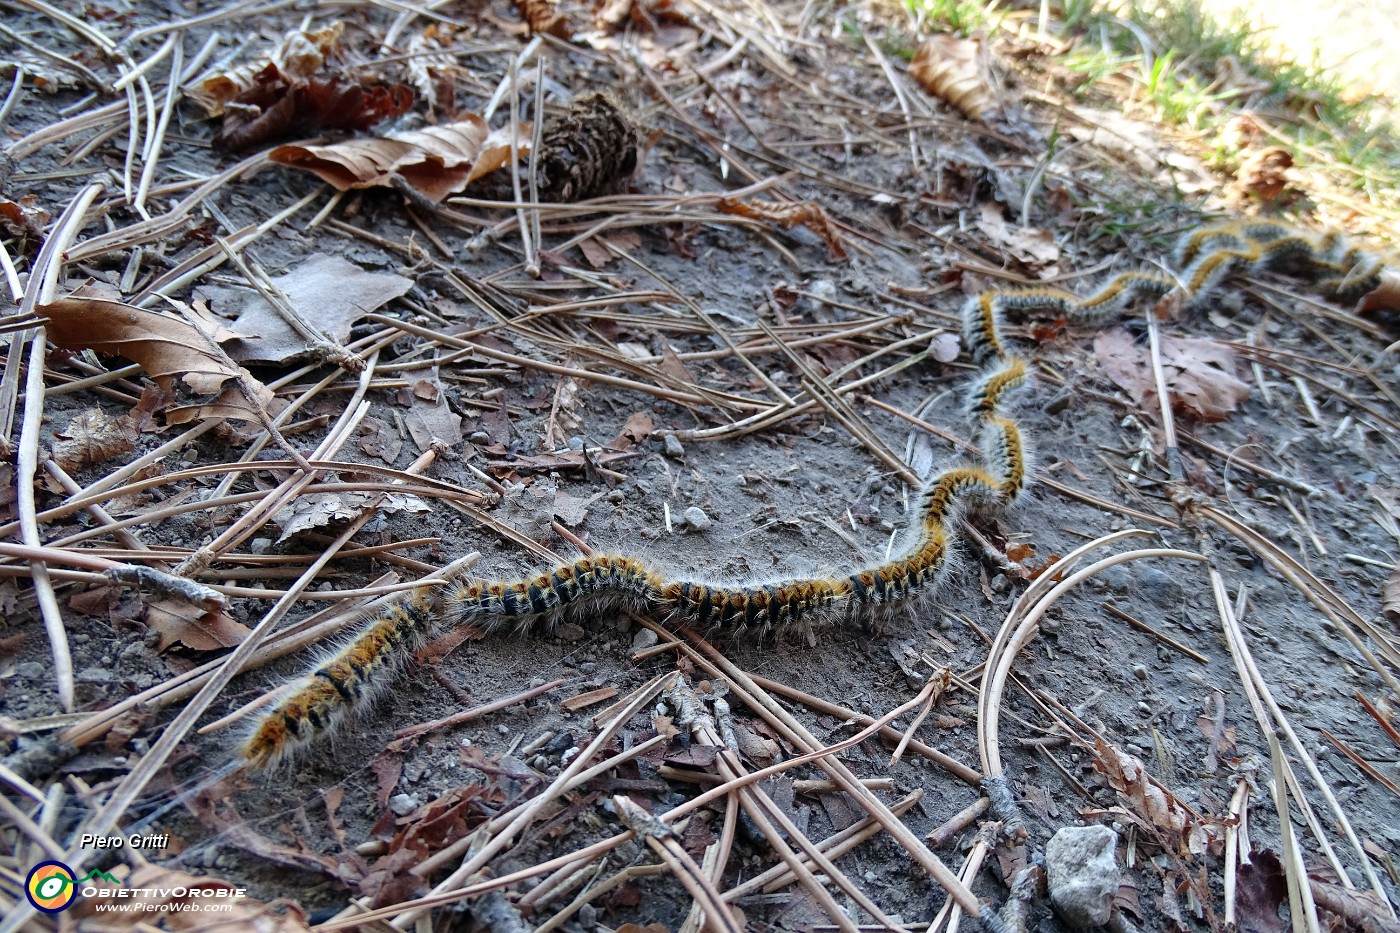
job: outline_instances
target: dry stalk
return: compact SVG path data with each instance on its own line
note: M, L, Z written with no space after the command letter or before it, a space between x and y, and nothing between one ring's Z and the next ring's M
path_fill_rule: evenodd
M673 829L624 795L616 795L612 799L615 810L621 820L635 835L646 843L705 911L705 927L718 933L739 933L743 928L742 924L723 900L706 875L680 844ZM839 908L835 908L837 917L845 916Z

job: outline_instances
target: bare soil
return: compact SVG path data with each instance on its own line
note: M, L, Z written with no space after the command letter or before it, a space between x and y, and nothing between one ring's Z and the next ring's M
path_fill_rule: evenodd
M967 439L960 391L974 372L964 357L939 363L929 346L982 287L1052 279L1083 293L1104 273L1165 264L1176 235L1224 215L1223 180L1150 124L1062 99L1035 43L1005 35L994 44L1000 113L980 124L927 95L890 59L908 114L859 33L882 28L872 10L786 4L715 9L683 7L693 26L639 24L595 44L546 41L545 110L606 87L637 127L638 170L590 211L542 214L541 278L528 276L515 211L459 201L438 214L393 189L352 192L312 225L332 196L316 177L273 165L218 186L177 234L63 267L60 294L90 278L128 290L222 237L311 200L245 249L274 277L323 252L413 280L412 290L380 312L553 369L476 354L413 370L453 348L406 331L372 361L366 430L353 432L334 459L404 470L425 452L407 425L439 391L462 427L425 475L484 495L480 512L426 496L429 512L375 516L349 547L434 539L402 550L333 559L309 590L356 590L391 572L407 580L476 550L472 575L510 577L550 566L537 549L635 552L678 574L728 581L814 576L879 561L907 524L916 490L850 429L858 422L916 475L927 476L966 455L888 411L907 412ZM1255 529L1327 584L1390 644L1361 637L1394 677L1395 635L1381 602L1397 549L1396 365L1384 327L1309 298L1304 283L1234 281L1213 308L1164 325L1170 334L1237 342L1248 398L1219 423L1183 422L1184 483L1169 477L1160 412L1142 408L1105 375L1086 328L1010 327L1039 374L1016 413L1042 476L1097 498L1102 508L1038 485L1014 510L974 521L988 547L965 543L936 597L870 631L847 626L714 640L736 667L872 717L905 703L943 667L953 684L916 737L979 772L977 694L989 643L1044 560L1117 530L1145 528L1151 545L1207 554L1240 614L1254 662L1352 826L1392 904L1400 893L1397 795L1340 754L1329 732L1396 783L1398 748L1356 696L1392 713L1397 697L1331 620L1245 540L1180 508L1186 493ZM227 774L249 720L209 734L190 733L121 820L119 832L170 832L170 848L140 854L161 867L244 885L258 901L291 900L321 922L361 895L378 907L425 894L461 857L420 878L410 868L548 783L595 733L600 703L571 712L562 701L608 686L623 695L679 665L674 650L633 660L642 622L622 613L530 633L475 633L409 671L354 725L274 775ZM1269 749L1226 643L1205 564L1152 558L1105 569L1066 594L1015 664L998 742L1029 836L1019 843L983 826L994 848L971 888L995 908L1007 901L1009 880L1060 827L1095 821L1120 830L1120 917L1145 930L1223 927L1224 822L1240 779L1250 784L1249 841L1258 853L1281 851ZM190 647L200 623L152 628L150 592L54 578L76 676L76 707L63 711L33 581L6 555L0 703L13 757L36 787L62 786L67 804L37 822L62 851L189 701L143 703L66 757L57 735L228 650ZM696 785L660 777L662 761L700 761L680 738L560 799L490 867L497 877L569 853L621 830L609 798L623 792L659 813L697 794ZM34 194L54 216L92 179L107 184L78 241L139 221L121 193L124 129L84 152L77 132L13 164L6 196ZM893 779L884 801L924 791L903 821L920 838L978 799L980 791L913 750L890 768L891 744L873 738L840 754L859 776ZM442 13L461 23L453 107L480 113L525 43L514 7L450 5ZM883 833L839 862L870 899L913 929L933 920L947 895ZM269 524L222 555L200 581L285 588L344 526L284 538ZM628 881L563 924L569 930L684 923L691 901L670 873ZM1107 776L1083 740L1091 729L1146 768L1202 824L1223 828L1195 851ZM171 111L151 214L183 196L174 184L211 175L236 159L207 145L218 124L186 101ZM1315 877L1369 889L1359 856L1293 748L1286 751L1330 856L1293 801L1293 832ZM121 416L149 383L137 373L103 391L57 391L86 373L52 350L39 449L49 452L86 410ZM749 198L821 204L849 254L840 260L816 232L722 215L706 197L763 183ZM139 541L189 553L212 542L253 504L194 511L131 528ZM315 667L315 647L238 675L199 720L204 726ZM813 840L865 816L844 794L792 795L787 777L763 785ZM306 456L345 418L358 375L343 373L310 398L287 442ZM754 928L815 929L832 922L801 886L739 901ZM216 28L251 41L238 63L302 22L290 9L175 32L189 61ZM164 456L153 473L236 462L259 427L210 431ZM352 54L394 77L397 60L376 50L395 14L388 7L337 6ZM815 377L841 387L842 417L820 405L749 431L723 428L757 411L722 399L804 402ZM26 85L7 125L17 139L62 119L86 91L38 94ZM394 732L559 679L561 687L459 726L395 744ZM525 911L538 926L594 882L655 856L629 842L570 889ZM9 28L106 69L94 50L38 12L8 12ZM116 518L210 495L218 473L107 503ZM720 891L774 864L770 846L744 816ZM751 766L802 753L736 702ZM188 429L155 423L131 451L73 473L85 487ZM145 3L89 21L114 39L163 22L171 10ZM1284 929L1275 875L1241 909L1253 930ZM784 700L820 742L837 743L859 726ZM726 821L719 801L681 830L697 861ZM617 254L596 267L569 239L605 220ZM678 296L561 313L551 305L630 291ZM664 728L652 707L626 725L612 750L634 746ZM0 858L21 878L36 848L6 828ZM252 630L275 600L233 597L227 615ZM85 512L41 522L48 543L103 520ZM980 834L976 822L936 852L956 869ZM438 829L405 835L456 793L466 804ZM172 297L240 278L228 265L172 288ZM288 472L243 473L231 492L268 491ZM1058 256L1026 259L1017 244L1044 231ZM38 509L54 508L69 495L40 471ZM519 68L521 113L534 112L534 62ZM627 454L604 465L560 466L577 450ZM790 345L738 360L726 347L770 345L763 324ZM1027 929L1061 928L1045 899L1035 900ZM301 597L278 627L296 624L329 604ZM324 365L279 391L293 399L334 370ZM6 248L24 270L39 243L12 238ZM101 535L76 546L131 550L129 542ZM468 923L449 906L432 915L440 929ZM1156 639L1107 611L1110 605L1176 643ZM267 383L293 370L289 363L252 368ZM132 49L139 62L159 47L159 35ZM679 669L699 683L710 676L684 658ZM986 204L1012 235L988 232ZM627 378L634 386L588 380L586 372ZM701 531L683 518L694 507L710 520ZM400 44L430 23L410 18ZM1079 718L1074 741L1054 724ZM381 329L362 320L352 340Z

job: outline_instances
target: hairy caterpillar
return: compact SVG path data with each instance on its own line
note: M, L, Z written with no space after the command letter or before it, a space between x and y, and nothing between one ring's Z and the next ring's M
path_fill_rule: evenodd
M1076 322L1095 324L1141 301L1155 301L1178 287L1198 303L1233 272L1283 269L1312 282L1321 292L1336 297L1358 295L1376 286L1383 263L1334 236L1311 237L1272 222L1244 222L1198 229L1181 238L1175 257L1182 279L1151 272L1119 273L1086 298L1052 287L990 289L968 300L963 312L963 338L973 360L984 369L967 389L966 409L979 426L983 463L951 467L930 480L919 497L916 522L902 552L881 564L840 575L734 586L670 579L640 558L615 553L583 557L532 576L511 580L470 580L441 592L424 589L370 619L354 641L329 658L261 719L242 747L242 759L249 769L267 769L291 758L381 694L412 653L442 621L524 631L564 619L594 617L624 608L706 630L776 630L818 622L872 624L893 606L906 605L931 591L947 564L957 518L967 509L997 510L1015 501L1027 488L1028 468L1020 424L1006 412L1009 397L1029 379L1027 362L1004 345L1002 322L1006 314L1056 314Z

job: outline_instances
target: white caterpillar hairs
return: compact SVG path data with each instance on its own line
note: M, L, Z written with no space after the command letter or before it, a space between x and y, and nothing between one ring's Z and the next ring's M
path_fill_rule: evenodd
M249 769L270 768L293 757L381 695L412 654L443 621L524 632L569 618L597 618L626 608L674 624L692 625L702 630L769 632L814 624L875 624L891 609L930 593L947 567L958 518L965 509L996 510L1013 503L1025 490L1030 476L1021 426L1007 408L1010 395L1028 380L1028 363L1004 345L1002 321L1007 314L1056 314L1076 322L1097 324L1135 303L1157 300L1179 286L1197 304L1233 272L1270 270L1292 272L1332 297L1358 295L1375 287L1383 263L1334 236L1312 237L1274 223L1250 222L1197 229L1181 239L1176 255L1183 280L1157 273L1131 272L1114 276L1085 298L1050 287L990 289L968 300L963 313L963 337L973 361L985 367L967 390L966 409L979 428L983 458L981 463L956 465L932 477L921 492L915 525L902 552L877 565L827 576L730 586L671 577L642 558L621 554L600 554L566 562L532 576L506 580L471 580L441 592L426 587L374 616L352 642L332 656L263 717L242 748L242 760Z

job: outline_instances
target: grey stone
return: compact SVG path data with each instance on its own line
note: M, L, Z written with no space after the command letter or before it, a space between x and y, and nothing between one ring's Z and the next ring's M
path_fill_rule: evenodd
M36 681L44 678L46 669L44 665L39 662L33 661L19 663L15 669L15 673L21 678Z
M676 459L680 459L684 457L685 453L684 447L674 434L666 434L663 439L663 450L666 455Z
M713 522L703 509L696 506L692 506L685 509L683 513L683 518L689 528L702 532L710 528Z
M1167 606L1174 606L1180 602L1183 596L1183 591L1177 580L1161 569L1153 567L1145 567L1139 570L1138 581L1141 592L1158 605Z
M75 678L77 682L100 684L110 683L113 679L112 671L99 667L90 667L82 670L77 673Z
M1112 912L1114 898L1120 883L1120 871L1115 854L1118 834L1104 826L1061 827L1046 846L1047 880L1053 906L1064 921L1073 927L1095 927L1107 923Z
M658 637L656 633L650 629L643 628L638 630L632 640L631 647L633 652L638 652L643 651L655 645L658 641Z
M392 812L399 816L406 816L419 808L420 804L419 798L415 795L401 793L389 798L389 806Z

